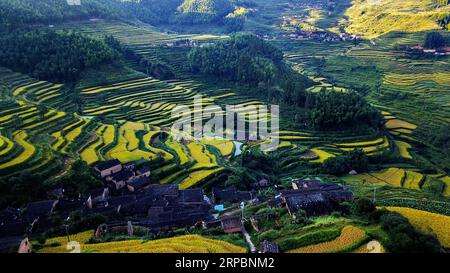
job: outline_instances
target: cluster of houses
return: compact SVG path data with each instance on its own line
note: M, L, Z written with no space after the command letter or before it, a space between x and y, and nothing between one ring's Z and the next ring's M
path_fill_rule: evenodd
M287 39L299 41L312 40L324 42L331 42L352 41L357 41L361 40L361 36L359 34L339 33L339 34L323 31L305 31L301 30L293 33L287 34L283 34L283 38L287 38Z
M150 168L146 167L137 168L135 164L133 163L122 164L119 160L115 159L115 160L108 161L100 164L95 167L95 170L99 178L103 179L106 185L113 190L118 191L125 189L125 188L131 192L132 192L148 187L150 184L150 178L151 172Z
M290 215L294 216L300 210L305 211L308 216L314 216L327 214L340 209L340 203L347 201L351 201L353 198L352 192L336 184L324 184L317 180L298 180L296 179L292 181L292 189L281 191L279 195L269 201L269 207L286 207Z
M293 180L292 189L279 191L267 178L262 178L252 185L253 191L240 191L234 186L224 188L214 187L210 196L206 195L202 188L181 190L177 185L150 184L150 172L149 168L138 168L133 164L122 164L115 159L95 166L95 173L105 181L105 187L82 194L75 201L64 198L64 192L59 192L58 198L31 203L24 209L18 209L8 208L0 211L0 251L9 244L23 241L23 235L38 234L47 230L52 227L52 220L51 215L57 214L63 219L68 219L73 211L81 211L83 215L96 214L102 215L109 219L116 219L115 222L105 223L111 227L125 227L129 230L130 224L149 228L153 233L194 226L201 228L222 228L225 233L243 232L243 222L238 209L231 213L221 213L224 209L224 204L246 203L250 204L259 203L265 199L257 195L258 190L271 188L280 193L268 202L270 207L286 207L292 216L300 209L306 211L308 215L318 215L330 213L338 208L340 202L352 200L352 194L340 186L333 184L325 184L315 180ZM274 250L276 246L268 242L264 242L265 251Z
M422 45L414 45L416 46L411 46L407 48L409 50L414 52L418 52L426 54L430 54L438 56L449 56L450 54L450 47L443 47L435 49L424 48Z
M180 47L193 48L201 46L198 40L188 39L178 39L173 42L169 42L164 45L167 47Z

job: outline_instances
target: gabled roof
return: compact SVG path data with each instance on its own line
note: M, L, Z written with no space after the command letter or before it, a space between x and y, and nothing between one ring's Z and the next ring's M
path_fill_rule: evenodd
M26 215L29 220L34 220L35 218L49 214L52 210L55 202L55 200L47 200L45 201L41 201L28 204L27 208L26 209Z
M216 200L232 202L237 200L237 190L235 186L231 186L229 187L224 189L222 188L214 187L212 190L214 197Z
M189 190L185 190L179 191L180 195L179 194L180 202L185 203L203 203L203 190L201 189L187 189Z
M113 206L126 205L134 204L136 200L135 196L131 195L125 195L123 196L113 197L108 200L108 202L109 206Z
M179 186L177 185L172 184L168 185L163 185L151 184L148 189L145 190L145 194L147 195L166 196L178 196L179 192Z
M99 164L94 168L98 169L99 171L103 171L119 165L121 165L121 163L118 159L114 159L114 160L107 161Z
M241 228L242 226L242 222L240 217L238 216L225 216L220 219L222 223L222 225L225 231L230 230L236 229L236 230Z
M122 181L126 181L130 179L130 178L134 176L133 172L129 170L123 170L121 171L116 173L111 176L114 181L118 182Z
M145 166L140 168L136 171L142 174L145 173L150 172L151 170L149 167Z
M142 188L150 184L150 179L147 177L140 177L142 178L135 179L127 184L135 188Z

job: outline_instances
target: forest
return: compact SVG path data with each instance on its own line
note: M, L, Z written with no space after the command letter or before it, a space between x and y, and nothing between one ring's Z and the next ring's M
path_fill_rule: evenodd
M109 19L134 18L146 23L155 25L164 24L187 25L198 24L207 24L209 23L223 25L230 31L240 30L243 24L244 16L233 14L235 8L240 7L253 6L254 2L248 1L214 0L153 0L131 1L107 0L83 0L83 5L68 5L66 0L42 0L38 1L30 0L2 0L0 3L0 31L9 30L31 24L54 24L62 22L95 18Z
M69 82L75 80L84 69L94 67L102 63L111 62L117 54L105 41L89 37L76 33L63 33L50 30L36 30L32 31L15 32L7 35L0 36L0 64L20 72L28 74L39 79L60 82Z
M93 17L108 18L117 18L119 15L118 9L119 3L115 1L83 0L83 5L77 5L69 6L66 0L41 0L37 1L31 0L2 0L0 3L0 30L8 30L30 24L53 24L64 21L88 19Z

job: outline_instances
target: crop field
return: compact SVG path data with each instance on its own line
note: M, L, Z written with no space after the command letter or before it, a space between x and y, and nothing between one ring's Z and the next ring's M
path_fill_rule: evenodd
M197 235L188 235L176 237L149 241L137 240L132 240L113 242L94 244L81 243L81 252L88 253L247 253L246 249L221 240L208 239ZM39 253L67 253L68 251L65 245L54 247L46 247L40 250ZM79 237L84 240L85 240L88 233L84 233L73 236L75 238ZM47 240L51 242L63 243L61 238Z
M446 248L450 248L450 235L449 231L450 223L450 216L447 216L429 212L409 208L399 207L387 207L388 210L398 212L409 220L413 226L414 226L420 231L424 233L430 233L436 235L442 245Z
M20 147L22 152L8 161L4 163L0 164L0 170L2 170L10 168L26 163L34 154L36 150L34 146L28 142L27 141L27 137L28 137L25 131L18 131L13 133L13 139L16 144Z
M368 238L366 232L359 228L352 226L346 226L341 230L341 235L332 241L321 243L292 250L289 251L289 253L326 253L347 252L357 248Z
M348 18L349 25L346 30L351 33L360 33L369 38L377 37L385 33L393 31L414 32L438 29L440 28L436 22L438 15L443 14L448 14L450 9L447 5L436 9L434 0L424 0L420 1L410 0L400 2L395 0L373 1L361 1L357 0L354 4L345 14Z

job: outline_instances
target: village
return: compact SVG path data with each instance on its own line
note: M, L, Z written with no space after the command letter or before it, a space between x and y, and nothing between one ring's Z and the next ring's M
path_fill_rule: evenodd
M100 238L110 231L123 230L128 236L133 236L133 226L146 227L153 233L165 232L176 229L194 227L200 229L222 229L224 234L235 233L243 233L252 251L257 252L244 226L244 211L247 206L266 204L270 208L286 208L290 216L295 218L298 211L302 210L309 216L325 215L340 209L340 203L353 200L352 192L339 185L326 183L313 179L293 179L291 188L281 188L273 184L266 178L261 178L259 182L253 184L250 191L240 191L234 186L225 188L213 187L209 195L201 188L180 190L177 184L162 185L151 181L150 177L151 171L148 167L138 166L133 163L122 164L119 160L111 160L95 166L92 171L104 182L104 187L81 194L77 200L65 198L64 189L56 189L51 192L48 200L30 203L24 209L8 208L0 211L0 251L19 245L25 237L28 245L28 238L45 231L52 227L51 215L57 214L67 220L74 211L81 211L83 215L100 215L110 220L98 226L95 236ZM260 244L258 252L278 252L278 247L273 242L265 241ZM258 195L261 189L270 189L276 194L271 197ZM257 217L252 217L251 221L253 226L257 225Z

